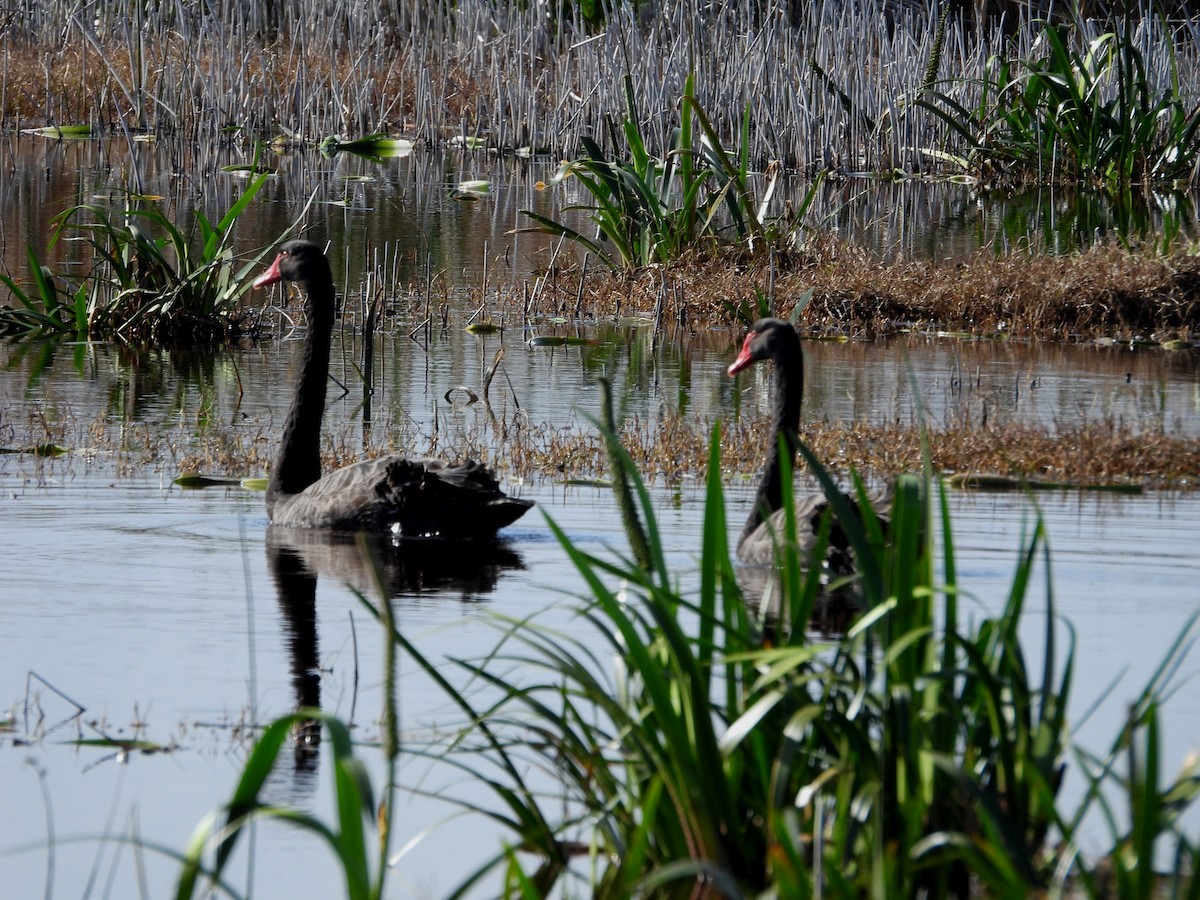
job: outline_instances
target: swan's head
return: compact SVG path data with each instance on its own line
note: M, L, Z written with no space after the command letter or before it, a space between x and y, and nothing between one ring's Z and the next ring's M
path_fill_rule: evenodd
M328 262L323 251L318 245L306 240L292 240L283 244L269 269L253 281L253 287L260 288L283 281L303 283L310 288L322 282L332 282Z
M737 357L727 370L730 376L735 375L756 362L767 359L776 360L783 359L800 351L798 335L792 325L780 319L774 318L764 318L755 322L747 334Z

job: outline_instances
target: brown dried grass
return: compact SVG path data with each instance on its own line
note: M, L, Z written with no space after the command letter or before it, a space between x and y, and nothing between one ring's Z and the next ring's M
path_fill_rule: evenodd
M855 469L871 482L922 469L922 439L927 442L933 470L941 474L982 473L1087 485L1127 485L1184 490L1200 488L1200 439L1106 421L1049 429L1022 423L989 427L962 423L926 428L902 422L883 424L816 421L803 424L802 438L832 471L844 475ZM237 428L211 424L198 434L191 428L116 427L106 416L85 423L66 413L53 423L36 414L17 428L10 421L4 429L7 446L59 445L73 451L64 457L7 456L7 463L34 481L98 466L124 478L149 471L252 477L268 472L277 444L267 428ZM454 428L443 434L400 433L380 427L376 440L368 440L359 426L346 426L328 436L323 464L328 471L361 458L399 452L411 455L473 456L516 478L529 481L605 477L607 462L601 438L594 430L531 425L516 413L510 421L491 420L460 434ZM670 416L627 421L620 437L646 479L666 483L705 478L713 420ZM722 463L726 479L753 476L761 466L771 435L770 422L760 416L722 421Z
M333 123L335 127L355 127L410 132L416 130L417 95L412 86L418 74L424 73L433 84L441 85L438 101L449 120L488 126L475 122L481 85L478 77L455 60L418 62L409 54L397 53L388 65L364 67L359 54L346 51L331 54L326 48L283 37L245 56L236 72L230 73L223 49L204 44L190 48L177 39L150 41L143 49L149 61L141 93L147 98L166 98L165 107L177 108L178 118L153 117L160 127L173 123L169 130L188 131L211 124L196 118L212 99L206 80L228 81L235 73L238 79L222 102L223 123L269 129L278 123L262 120L269 112L262 97L288 97L297 85L355 84L358 98L372 101L356 111L360 117L367 108L387 114L389 120L358 123L352 110L342 109L340 115L351 120ZM12 41L7 47L7 79L2 116L6 122L32 125L101 123L111 125L121 121L140 126L119 85L137 86L129 46L123 41L102 42L103 54L84 40L72 40L53 50L53 65L47 65L47 47Z
M694 256L665 267L590 275L583 289L583 308L597 315L650 313L660 307L663 320L725 326L734 324L728 301L753 300L755 288L764 291L774 282L774 313L788 317L799 298L811 288L813 296L798 325L810 334L868 337L905 331L960 331L985 336L1011 336L1061 340L1087 340L1101 338L1159 340L1200 338L1200 256L1181 253L1165 256L1105 244L1065 256L980 253L961 261L945 262L919 260L882 261L863 250L827 240L804 253L778 254L773 262L743 255ZM578 272L561 272L549 281L547 302L559 312L569 314L577 306Z
M983 473L1085 485L1140 485L1153 488L1195 489L1200 483L1200 438L1163 434L1103 423L1093 423L1054 432L1018 423L996 428L931 428L924 433L934 471L942 474ZM802 438L831 470L845 474L853 469L874 482L922 468L922 431L917 427L900 424L870 425L842 422L805 424ZM641 471L649 477L675 481L687 476L705 478L712 422L670 418L625 429L621 438ZM600 439L591 433L554 434L534 449L533 467L548 477L592 475L603 471L605 457ZM727 477L755 474L764 457L771 434L769 421L754 419L724 424L721 454Z

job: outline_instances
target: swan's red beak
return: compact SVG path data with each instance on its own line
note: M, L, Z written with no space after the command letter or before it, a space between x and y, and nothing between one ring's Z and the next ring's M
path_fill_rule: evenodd
M729 376L733 376L756 361L753 355L751 345L758 333L754 331L750 331L747 335L744 341L740 352L734 362L730 364L727 371Z
M280 263L286 254L279 253L267 271L254 280L252 284L253 288L261 288L281 281L283 277L280 271Z

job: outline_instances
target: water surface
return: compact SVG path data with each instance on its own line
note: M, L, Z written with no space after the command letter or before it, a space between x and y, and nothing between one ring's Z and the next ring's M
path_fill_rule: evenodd
M166 895L177 869L169 858L119 841L132 837L179 851L204 815L230 795L255 726L312 701L353 723L360 741L377 737L383 641L350 585L371 588L351 548L268 531L261 494L236 486L186 492L171 483L184 467L225 474L262 475L272 458L298 367L301 330L271 300L264 324L272 340L230 351L137 351L99 344L0 345L0 449L55 444L72 451L65 456L0 455L0 517L6 548L0 596L0 704L14 711L16 731L0 736L0 796L14 813L0 818L0 879L14 896L54 895L83 896L92 882L114 896L137 896L143 870L149 897ZM621 414L647 426L679 414L702 424L765 413L770 383L764 366L736 381L723 376L740 335L721 331L658 333L646 325L508 320L504 335L467 336L467 290L518 283L543 269L553 249L542 237L513 233L524 207L549 213L579 197L577 185L539 192L556 163L504 161L484 154L416 155L382 164L312 154L287 156L238 236L239 249L266 249L315 195L307 216L337 250L333 263L351 301L334 345L325 446L349 461L368 448L483 456L499 463L510 489L539 503L488 557L423 549L391 560L389 583L399 627L431 658L480 658L497 642L496 617L540 614L561 628L583 630L570 614L579 582L544 521L548 514L590 553L625 547L610 494L521 464L515 452L544 450L562 432L591 432L601 374L614 379ZM930 422L940 426L1030 423L1052 430L1093 423L1195 437L1200 431L1200 364L1195 353L903 336L875 344L807 342L805 421ZM1101 698L1119 672L1126 674L1077 737L1097 749L1108 744L1132 698L1200 601L1200 500L1188 493L1122 497L1054 493L1036 497L1050 536L1056 610L1078 637L1077 710ZM221 149L174 161L147 147L133 164L111 143L59 144L10 139L0 175L4 259L19 272L28 242L43 247L53 215L80 201L121 204L133 171L173 219L228 208L243 186L218 165L238 161ZM405 756L393 847L422 836L396 869L395 896L440 896L499 845L495 830L424 794L472 788L436 766ZM954 255L1002 240L1014 216L979 204L968 194L909 184L890 207L881 187L838 221L846 236L869 234L881 251ZM1023 531L1032 524L1031 501L1019 495L952 495L960 582L980 618L1003 603ZM340 879L323 846L273 825L256 831L253 866L240 859L230 877L262 894L340 894ZM666 552L685 589L692 588L703 504L694 478L653 489ZM375 266L413 290L411 306L395 310L394 334L373 342L374 376L366 387L360 376L365 355L353 301L362 271ZM400 722L408 741L421 742L459 718L411 660L400 658ZM272 785L272 797L332 819L327 752L289 755ZM1165 720L1165 766L1172 771L1200 732L1196 693L1174 695ZM123 755L70 742L99 734L143 737L176 748L171 753ZM465 404L460 385L477 391L499 348L506 352L488 403ZM448 200L451 187L464 178L488 178L493 192L474 204ZM732 531L750 504L746 480L735 479L727 497ZM407 336L427 313L426 284L451 324ZM548 333L584 336L588 346L534 348L526 339ZM1024 628L1031 641L1041 633L1042 592ZM366 744L359 749L379 784L379 753ZM822 202L841 209L843 187L831 186Z
M138 356L103 346L0 349L0 444L17 446L42 434L76 452L51 460L23 454L0 456L0 515L7 543L1 612L0 697L16 713L20 747L7 738L0 754L0 795L22 813L0 823L0 871L16 897L43 892L47 862L42 771L55 825L54 884L57 895L81 895L93 872L118 895L133 895L142 864L154 896L165 893L177 870L169 860L100 837L133 835L179 850L203 815L229 795L248 746L246 728L313 701L353 723L360 740L375 738L381 701L381 637L348 584L370 587L350 548L268 533L261 494L238 487L185 491L170 483L185 459L251 459L245 474L261 474L275 446L297 364L297 341L287 340L213 357L161 353ZM597 405L596 374L614 376L626 414L653 418L680 409L703 418L756 414L764 403L765 381L722 378L734 336L708 335L641 353L636 333L588 347L534 349L505 334L504 383L490 410L444 400L456 384L477 385L500 340L448 331L420 350L402 340L384 346L370 429L363 426L361 388L343 398L331 383L327 434L351 456L364 441L501 455L506 429L585 430ZM1162 353L912 339L877 345L809 343L808 419L916 417L917 395L938 421L976 420L984 413L1052 425L1099 417L1196 434L1196 375L1190 357ZM1190 493L1120 497L1065 493L1037 496L1050 537L1057 612L1078 638L1077 709L1100 699L1122 669L1124 677L1077 736L1098 749L1116 733L1126 706L1198 604L1200 504ZM625 546L609 492L534 475L509 487L540 506L505 533L503 550L474 564L420 551L393 564L391 590L399 627L431 657L481 658L499 638L494 617L540 615L562 628L582 630L569 614L580 583L542 518L549 514L585 549L600 554ZM408 789L399 799L395 847L425 835L397 867L396 896L437 896L449 890L469 860L486 859L500 837L485 823ZM960 576L973 615L982 616L1003 602L1023 531L1033 523L1030 501L1018 495L952 494ZM231 878L271 895L287 890L337 895L338 870L313 840L272 825L258 830L253 872L238 863ZM693 479L653 491L668 555L686 590L693 581L703 501ZM400 658L400 725L409 739L422 742L458 716L410 660ZM331 817L327 753L288 755L272 787L273 798ZM1171 700L1165 725L1167 767L1172 770L1200 732L1200 704L1185 690ZM171 754L125 756L66 742L101 732L177 745ZM406 788L472 793L459 777L406 756L400 774ZM356 343L349 334L335 348L335 377L352 386ZM749 505L749 488L740 482L729 490L731 530ZM1039 590L1024 631L1036 646L1045 599ZM381 776L376 750L359 748L378 780ZM287 570L287 560L305 562L317 579Z

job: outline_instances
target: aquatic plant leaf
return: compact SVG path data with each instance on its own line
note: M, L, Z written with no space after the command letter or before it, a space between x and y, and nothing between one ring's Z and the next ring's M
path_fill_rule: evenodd
M129 740L105 736L106 737L81 739L65 742L69 745L83 747L93 747L124 750L134 750L149 753L171 752L177 748L146 740Z
M70 452L68 449L52 443L41 444L18 448L6 448L0 447L0 454L25 454L37 457L56 457Z
M1138 495L1144 493L1144 486L1139 483L1108 483L1062 482L986 473L956 473L945 477L945 481L948 486L961 489L969 489L987 491L1004 491L1027 490L1036 491L1071 490L1096 491Z
M218 171L241 177L269 176L274 175L274 170L254 164L231 164L219 167Z
M489 320L474 321L466 326L465 331L472 334L491 334L503 331L502 327L498 324Z
M47 126L39 128L22 129L22 133L41 136L54 139L86 139L96 136L91 125L64 125L62 126Z
M594 340L578 336L567 336L539 335L531 338L527 341L527 345L534 348L541 347L580 346L586 346L594 344Z
M243 485L245 480L234 477L208 476L197 473L183 473L171 482L180 487L191 489L198 489L213 486Z

